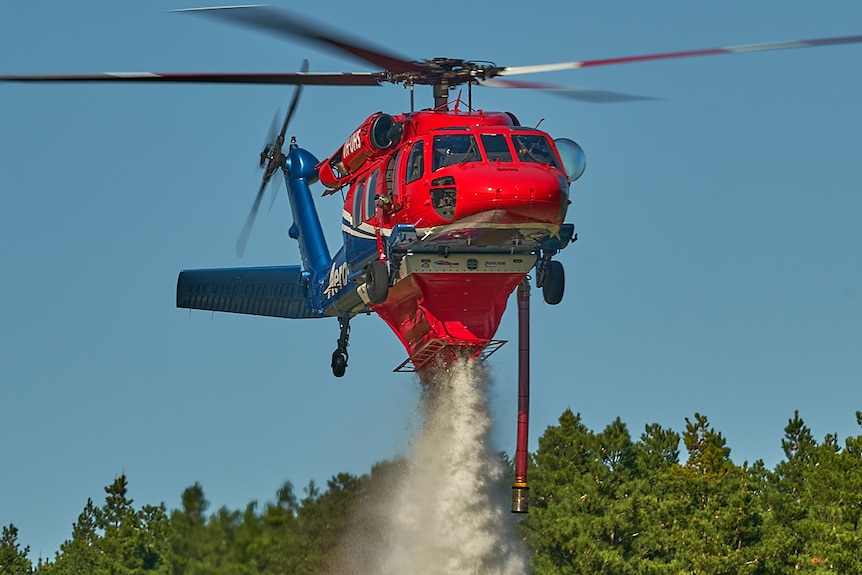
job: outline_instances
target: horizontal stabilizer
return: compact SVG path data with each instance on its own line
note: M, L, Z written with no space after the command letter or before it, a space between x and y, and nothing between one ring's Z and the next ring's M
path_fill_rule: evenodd
M300 266L268 267L185 270L179 274L177 289L177 307L182 308L206 310L286 318L315 318L324 316L307 307L307 283L303 280Z

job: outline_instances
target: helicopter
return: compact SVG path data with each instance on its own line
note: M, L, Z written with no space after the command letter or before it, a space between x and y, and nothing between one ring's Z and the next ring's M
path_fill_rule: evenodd
M245 269L184 271L179 275L177 307L292 317L338 317L341 331L331 365L335 377L345 375L350 318L372 309L394 330L408 351L410 370L425 368L444 351L459 350L474 356L499 348L500 342L493 339L510 294L534 267L546 302L559 304L564 290L563 267L553 256L576 239L573 225L562 222L568 203L568 187L584 170L583 151L571 140L552 141L545 132L520 126L511 114L462 111L457 106L452 110L433 109L392 116L382 112L373 113L331 156L321 162L292 140L285 156L278 141L261 152L267 171L280 168L285 172L294 219L288 235L298 241L303 266ZM308 185L317 180L326 187L325 195L346 188L342 220L343 248L330 257ZM243 230L248 230L258 208L264 182ZM237 245L240 253L249 232L244 231Z
M586 102L623 102L647 99L641 96L512 80L512 76L654 60L860 43L862 36L758 44L505 68L491 62L444 58L413 61L280 9L262 6L235 6L181 10L297 39L364 60L381 71L337 73L308 72L307 63L297 73L111 74L38 76L1 76L0 81L41 82L161 82L295 85L296 91L279 130L272 129L260 157L263 178L237 242L238 255L243 253L267 188L277 172L282 171L294 220L288 235L298 242L302 265L262 267L183 270L177 282L177 307L298 319L332 317L338 320L340 332L330 366L335 377L343 377L347 368L350 322L355 316L374 312L387 323L405 347L408 357L395 371L422 371L458 356L487 357L505 343L494 338L509 296L531 273L547 304L557 305L565 291L565 272L556 255L577 240L574 224L566 222L571 185L585 172L585 152L570 138L554 138L536 127L523 127L514 113L475 110L472 99L473 86L543 90ZM330 155L320 160L286 133L304 85L377 86L396 84L410 89L410 111L397 114L373 112ZM324 196L342 192L342 248L330 255L310 188L320 182ZM414 87L432 86L433 106L416 110ZM466 102L459 95L451 102L450 91L467 87Z

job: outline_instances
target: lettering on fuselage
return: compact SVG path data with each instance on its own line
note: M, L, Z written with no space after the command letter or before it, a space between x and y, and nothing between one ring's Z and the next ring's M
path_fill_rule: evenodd
M361 146L360 130L356 130L346 141L343 146L342 154L342 158L346 157L358 150Z
M325 296L331 298L335 295L348 284L348 264L345 262L338 266L337 268L334 262L329 275L329 280L327 288L324 291Z
M493 261L489 260L484 262L484 268L504 268L510 264L506 261Z

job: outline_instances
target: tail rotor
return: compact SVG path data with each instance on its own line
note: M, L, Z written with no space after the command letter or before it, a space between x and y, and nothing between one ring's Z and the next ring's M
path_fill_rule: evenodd
M283 149L287 127L297 107L302 88L301 83L296 88L287 113L281 125L280 131L276 137L277 118L274 118L266 143L260 155L259 165L264 171L261 184L237 241L236 246L237 255L241 257L244 252L261 203L267 187L274 173L280 168L285 169L284 165L286 158ZM308 72L308 60L304 60L301 69L302 74Z

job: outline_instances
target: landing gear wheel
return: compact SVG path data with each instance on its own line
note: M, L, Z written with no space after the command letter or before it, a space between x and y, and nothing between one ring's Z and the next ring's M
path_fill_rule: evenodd
M339 378L344 376L346 370L347 364L347 358L341 351L337 350L332 354L331 366L332 370L334 376Z
M388 272L386 264L378 260L374 260L366 268L366 287L369 301L374 304L381 304L385 302L388 296L389 284Z
M565 284L565 277L563 265L559 261L553 260L546 264L544 272L544 279L542 287L543 293L543 297L546 303L553 305L559 304L563 297Z
M331 366L333 375L338 378L344 376L346 370L348 358L347 348L349 344L350 320L349 316L339 317L340 335L337 341L337 349L332 353Z

